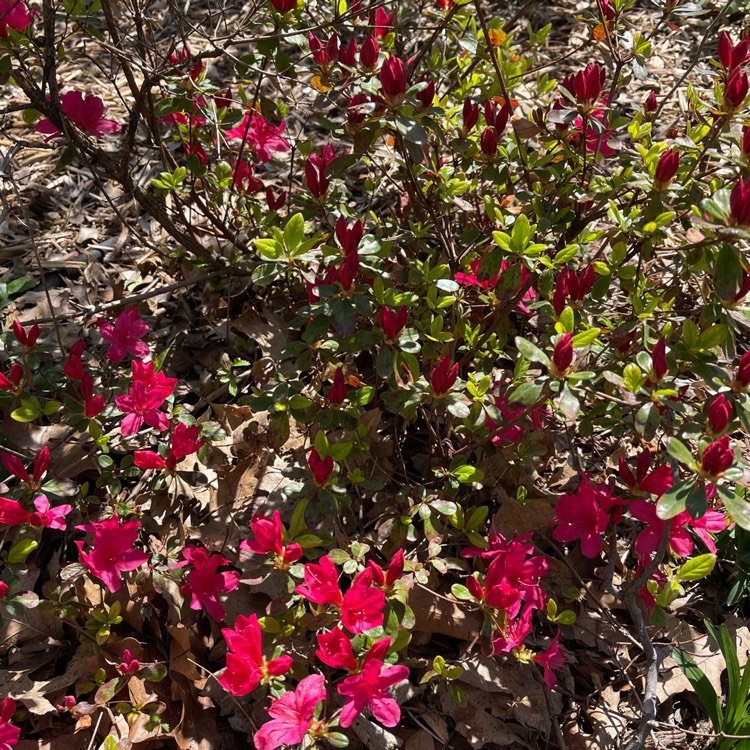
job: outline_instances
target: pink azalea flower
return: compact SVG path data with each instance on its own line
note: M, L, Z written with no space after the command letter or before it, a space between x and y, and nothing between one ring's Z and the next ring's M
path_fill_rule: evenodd
M118 517L114 516L106 520L76 526L77 529L94 533L93 546L88 554L83 552L83 541L77 541L81 561L93 575L101 579L111 592L117 592L121 586L122 573L136 569L149 560L148 554L134 549L133 545L137 538L141 523L135 520L120 524Z
M164 402L165 398L161 389L148 390L146 386L140 381L135 381L132 385L129 393L116 398L115 402L119 410L127 414L121 424L121 432L123 436L130 436L137 433L142 427L144 422L155 429L163 432L169 428L169 420L166 414L158 410Z
M532 609L530 605L526 605L521 611L515 620L511 619L503 630L499 632L493 641L493 650L497 653L508 653L514 649L521 648L525 640L532 632L531 615Z
M11 722L16 709L15 701L9 697L5 697L0 706L0 750L10 750L19 741L20 735L20 728L13 725Z
M495 276L490 279L479 280L477 276L481 260L476 258L470 265L472 273L457 272L456 277L456 281L460 284L468 286L477 286L486 291L496 287L503 271L507 270L511 264L504 260L501 263L500 270ZM536 292L533 288L529 288L525 293L517 306L521 311L526 313L530 312L523 302L533 301L536 297ZM521 266L521 287L525 284L529 276L529 273L525 266Z
M515 617L521 607L522 602L536 609L544 608L546 595L540 585L540 579L549 571L549 562L540 555L529 557L531 545L526 543L526 537L511 541L504 552L496 556L489 566L485 578L485 601L491 606L504 609L509 617Z
M716 552L716 546L709 533L723 531L727 526L726 516L719 512L708 510L700 519L693 519L687 510L672 518L668 546L675 554L684 557L690 555L693 549L693 541L685 527L691 527L711 552ZM635 549L639 556L648 557L658 549L665 522L656 515L656 505L645 500L633 500L628 510L633 517L645 523L646 527L639 533L635 543Z
M240 615L235 623L234 629L225 628L222 632L230 652L227 656L227 668L218 681L226 689L235 696L247 695L257 688L260 683L269 676L279 676L286 673L291 668L292 660L290 656L282 656L267 662L262 651L262 632L255 614L248 617Z
M305 585L298 585L294 591L308 600L320 605L332 604L341 607L343 603L343 598L338 581L338 573L333 563L326 555L320 558L319 564L313 563L307 563L304 567L304 575Z
M289 691L273 702L267 712L274 718L262 726L254 736L255 750L275 750L283 745L295 746L301 743L313 723L313 717L316 707L326 697L325 678L317 673L302 679L294 692Z
M347 698L341 711L340 724L344 728L349 727L363 710L369 706L374 717L386 727L395 727L400 719L400 707L387 691L389 687L408 679L410 670L404 665L386 666L380 659L371 659L364 663L360 674L351 675L343 680L338 689L339 693Z
M601 550L603 543L602 535L611 521L619 520L623 500L612 495L610 490L603 484L595 486L590 483L588 476L584 477L575 494L566 494L560 497L555 508L556 517L553 522L557 524L553 532L553 538L564 543L581 539L581 552L586 557L595 558Z
M634 476L625 459L620 456L619 463L619 470L621 478L632 489L638 491L655 495L659 497L672 487L672 473L670 468L666 463L649 471L653 457L647 448L638 455L636 475Z
M341 622L352 634L360 634L383 624L386 597L383 591L370 585L373 577L372 570L367 567L344 595L341 610Z
M103 101L97 96L90 94L85 97L80 91L69 91L61 96L61 110L74 125L99 139L103 138L105 133L117 133L122 129L122 125L113 120L103 118L105 107ZM46 140L58 137L63 134L49 119L45 118L36 123L36 131L50 136Z
M135 308L127 308L122 311L113 324L101 317L97 320L102 337L109 342L110 346L106 354L107 358L114 363L118 363L123 360L126 354L138 359L143 359L149 355L149 346L140 340L149 332L148 324L141 320L139 311Z
M181 551L185 561L179 565L189 564L193 567L185 576L186 582L182 588L183 594L191 596L191 608L195 610L205 609L210 616L218 622L223 621L226 613L219 600L219 596L239 588L240 573L236 571L217 572L219 567L232 564L223 555L216 553L209 554L204 548L195 546L187 546Z
M556 681L556 677L554 671L561 669L565 662L565 657L559 642L560 633L558 631L552 640L549 647L546 652L536 654L532 657L534 662L538 663L543 667L545 683L550 691L555 687Z
M36 11L29 12L25 3L21 0L0 0L0 38L8 38L8 30L9 28L19 32L25 31L32 22L34 16Z
M286 566L298 560L302 555L302 549L300 545L295 543L284 545L284 533L279 511L275 510L271 519L257 515L253 516L250 525L256 540L243 540L240 545L240 549L256 554L261 555L272 553L277 557L278 561L282 566Z
M488 549L481 549L477 547L467 547L462 550L461 556L466 558L481 557L484 559L492 559L498 555L502 554L508 549L509 541L501 533L494 529L491 529L488 535ZM533 532L515 538L513 542L525 544L529 555L533 550L533 545L528 543L533 536Z
M51 508L48 498L43 495L39 495L34 501L36 512L31 514L29 521L33 527L43 527L61 530L66 530L66 524L63 519L73 509L69 503Z
M350 640L337 625L328 633L320 633L317 635L318 647L316 654L323 663L331 667L344 669L351 672L355 671L358 666L357 661L354 655Z
M137 360L132 360L132 374L133 380L143 383L149 391L160 389L165 400L173 393L178 381L177 378L169 378L165 376L163 370L155 371L155 365L153 361L141 362Z
M254 149L259 160L264 163L270 161L272 152L288 152L290 148L288 141L282 135L286 124L282 122L277 128L270 124L260 115L256 113L246 113L242 122L236 127L225 131L227 138L241 140Z
M171 439L171 449L166 459L162 458L159 454L153 451L134 451L134 464L143 469L165 469L173 472L180 460L198 451L206 440L199 440L200 430L199 426L189 426L179 421L172 434Z

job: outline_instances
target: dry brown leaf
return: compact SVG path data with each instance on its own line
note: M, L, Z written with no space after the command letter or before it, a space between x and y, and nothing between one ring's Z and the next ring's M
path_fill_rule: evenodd
M437 633L464 641L471 641L480 633L482 625L482 618L478 611L468 611L446 597L441 596L422 585L415 585L410 594L409 604L415 614L416 623L415 630L430 634Z

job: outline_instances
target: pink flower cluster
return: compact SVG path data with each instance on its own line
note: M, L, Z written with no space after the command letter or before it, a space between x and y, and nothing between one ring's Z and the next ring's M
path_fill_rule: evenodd
M134 452L134 464L140 468L144 469L165 470L169 472L173 472L180 460L198 451L206 443L205 439L199 439L201 429L197 426L188 426L180 421L174 429L171 435L170 449L166 459L156 452L140 450Z
M188 545L182 551L183 560L174 567L190 566L185 576L185 581L181 588L183 595L192 597L190 607L194 610L204 609L216 622L223 622L226 614L219 597L238 588L240 580L240 573L234 570L218 572L219 567L232 565L230 561L219 553L210 553L202 547Z
M255 514L250 523L255 539L251 540L243 540L240 545L240 550L260 555L274 554L275 566L282 571L288 569L289 565L299 560L302 555L302 548L298 543L284 544L284 532L279 511L275 510L271 519Z
M173 392L177 384L177 379L166 377L162 371L155 372L154 361L143 362L133 359L132 364L132 373L133 381L129 393L119 396L114 400L119 410L127 414L121 424L121 432L123 436L130 436L135 434L140 430L144 423L161 432L169 429L169 420L167 414L159 410L165 401Z

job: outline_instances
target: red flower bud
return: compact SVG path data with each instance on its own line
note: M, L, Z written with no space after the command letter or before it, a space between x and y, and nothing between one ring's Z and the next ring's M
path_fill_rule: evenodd
M348 255L338 270L337 278L342 288L346 291L350 289L358 272L360 263L358 254L356 250Z
M718 394L711 402L708 409L708 424L712 433L717 434L723 433L727 427L733 415L733 406L731 401L727 399L724 394Z
M19 322L18 320L14 320L12 326L14 336L21 346L26 352L32 352L36 345L40 332L40 328L38 324L32 325L27 333L23 326Z
M399 58L394 56L389 56L383 63L379 76L382 94L384 98L389 105L394 107L399 105L403 100L406 92L407 82L405 68L403 61Z
M428 109L432 106L435 96L435 85L434 81L429 81L428 85L423 90L416 94L416 99L419 101L420 105L419 109L424 110Z
M375 34L378 39L382 39L392 30L393 22L393 13L388 13L383 7L379 7L375 14Z
M398 339L406 324L408 311L406 306L403 306L395 313L386 307L381 308L379 317L381 326L388 340L394 341Z
M357 56L358 46L355 38L352 38L348 45L345 48L342 44L338 54L338 60L340 64L350 68L356 68L357 62Z
M38 483L42 478L48 468L51 458L50 449L45 445L36 456L33 466L32 477L34 481Z
M273 211L277 211L285 205L287 197L287 191L281 191L276 198L272 190L269 186L266 190L266 198L269 210Z
M724 435L717 440L709 444L704 451L701 460L701 469L704 474L713 479L719 478L722 475L733 465L735 458L734 452L730 445L730 439L728 435Z
M228 108L233 102L231 88L227 88L225 92L215 95L214 100L217 109L223 109Z
M317 450L313 448L308 459L308 463L314 477L315 483L319 486L325 485L333 472L333 458L329 455L323 460L320 456Z
M601 93L604 81L606 77L606 70L598 64L589 64L585 69L575 74L567 76L563 79L562 85L573 97L578 103L589 107L597 102Z
M723 30L720 34L718 44L718 55L721 65L727 70L731 68L732 64L732 58L733 46L731 38L727 32Z
M364 42L361 49L359 58L360 60L360 65L366 70L374 70L377 66L380 48L377 40L374 35L369 35Z
M750 83L748 79L748 75L739 68L735 68L730 74L725 87L723 99L723 108L729 112L733 112L741 108L748 94L750 87Z
M444 355L432 372L430 380L432 389L434 395L439 396L444 395L451 391L458 377L459 367L458 363L451 365L451 360L449 355Z
M350 98L347 108L347 114L348 122L352 127L357 128L363 124L365 119L369 100L366 94L356 94Z
M479 111L479 105L472 103L471 99L467 98L464 102L462 112L462 118L463 130L465 134L472 130L478 121Z
M562 335L558 341L553 351L552 362L552 366L553 373L557 376L562 376L567 372L573 362L574 350L572 342L573 332Z
M750 125L743 126L742 137L740 143L741 154L746 162L750 159Z
M338 367L336 370L332 386L328 389L328 400L333 404L342 404L346 397L347 389L342 368Z
M736 374L736 383L741 388L747 387L750 383L750 350L741 357Z
M655 92L651 91L645 101L644 100L643 108L645 112L650 113L655 112L658 108L658 101Z
M616 11L609 0L598 0L598 4L603 18L606 21L610 21L614 20L616 15Z
M744 227L750 226L750 177L746 180L740 179L732 190L730 197L730 218L733 225Z
M312 195L319 200L324 200L331 182L325 174L328 162L321 156L314 154L310 154L307 159L305 165L305 172L308 188Z
M668 371L668 365L666 359L666 344L665 340L662 336L655 345L651 353L653 374L655 382L659 383L666 375Z
M335 234L340 246L347 255L357 250L363 236L364 231L362 221L357 219L350 228L344 216L340 214L335 227Z
M483 588L477 579L473 576L469 576L466 580L466 587L474 598L478 601L483 601L485 592Z
M670 148L661 155L658 162L655 174L654 183L654 190L661 191L667 188L675 176L679 168L680 160L680 155L678 151Z
M486 127L483 131L480 138L480 146L482 153L489 157L495 156L497 152L497 137L495 129L492 127Z
M295 8L297 4L296 0L268 0L276 11L281 14L285 14L289 12Z

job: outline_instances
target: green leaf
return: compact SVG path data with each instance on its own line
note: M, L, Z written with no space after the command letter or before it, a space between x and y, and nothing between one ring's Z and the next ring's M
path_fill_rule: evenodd
M727 511L737 525L746 530L750 530L750 502L747 501L745 490L739 486L733 491L723 484L717 484L716 487L723 500Z
M544 387L541 383L529 381L520 385L511 392L508 399L512 403L516 403L527 406L537 402L541 395Z
M670 456L684 465L691 466L695 464L695 460L694 457L687 447L680 441L676 438L670 437L667 443L667 450Z
M703 671L697 665L690 655L683 651L675 648L671 652L672 657L680 667L695 691L704 709L709 716L715 731L721 731L722 719L721 704L715 690Z
M166 664L162 663L155 663L144 666L138 673L138 675L141 679L153 682L160 682L167 676L168 670Z
M703 579L713 571L717 559L715 554L706 553L688 560L678 569L676 575L678 580L695 581Z
M550 359L544 352L531 342L524 338L519 336L518 335L515 339L516 346L520 354L526 359L533 362L537 362L545 365L549 365Z
M268 259L273 260L280 258L283 252L283 247L276 240L270 239L255 239L255 244L259 254Z
M666 520L677 515L685 510L687 499L694 488L695 484L695 480L691 479L673 487L661 496L657 502L657 515L661 520Z
M565 382L561 393L555 400L555 404L565 417L572 422L577 418L580 408L580 403L578 399Z
M464 601L474 601L474 597L466 586L459 584L453 584L451 588L451 592L454 597L459 600Z
M30 553L38 547L38 542L32 539L25 539L18 542L12 546L8 553L7 562L10 564L15 564L22 563Z
M711 326L700 334L697 341L696 346L700 351L705 351L713 349L720 346L726 339L729 333L729 329L724 323Z
M94 702L98 705L102 705L110 702L125 682L121 677L116 677L106 682L97 689L94 698Z
M484 473L479 469L475 467L465 465L459 467L453 471L453 473L461 484L466 484L480 482L484 479Z
M435 499L430 501L429 506L439 513L450 516L456 513L457 507L454 502L440 499Z
M305 237L305 222L302 213L296 213L288 221L284 229L284 243L288 251L292 251L304 241Z
M593 343L597 338L601 329L597 328L592 328L574 335L572 339L572 344L574 348L582 347Z

